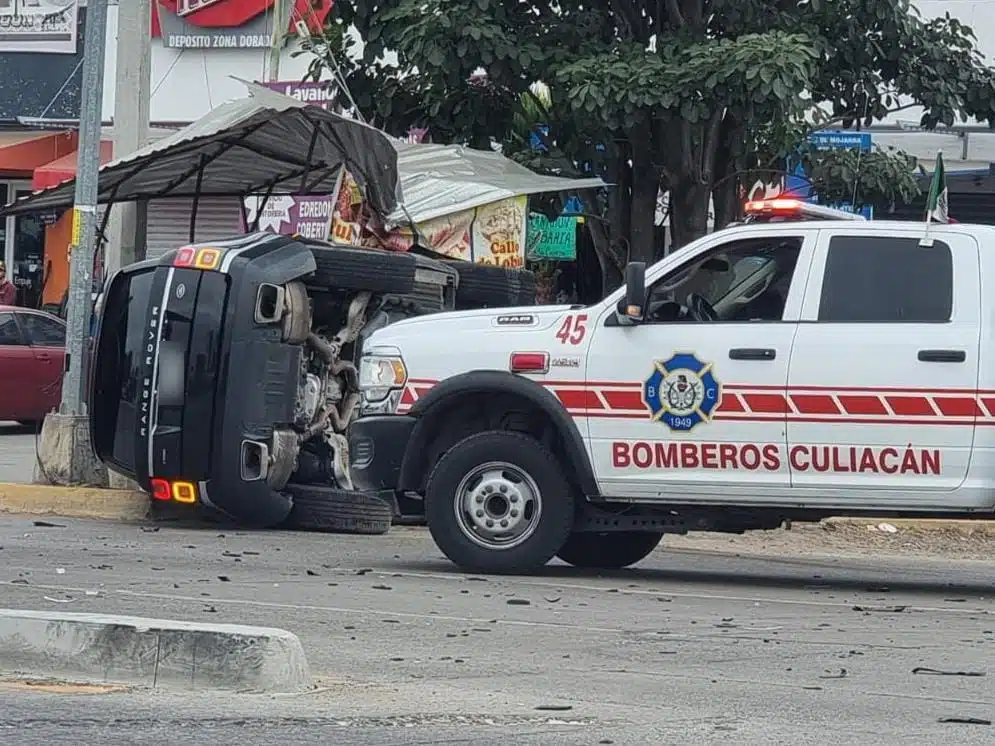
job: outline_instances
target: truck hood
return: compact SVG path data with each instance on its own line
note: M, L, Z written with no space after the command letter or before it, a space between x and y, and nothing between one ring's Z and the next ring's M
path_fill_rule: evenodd
M370 338L365 348L370 349L378 345L395 345L427 335L444 337L452 333L481 332L485 331L510 333L540 331L548 328L558 321L564 313L581 306L559 305L555 306L531 306L436 313L399 321L375 332Z

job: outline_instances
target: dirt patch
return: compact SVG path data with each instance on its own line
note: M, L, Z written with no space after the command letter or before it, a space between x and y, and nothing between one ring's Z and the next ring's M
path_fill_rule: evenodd
M664 546L669 549L688 549L726 553L794 555L878 556L928 556L957 559L991 560L995 555L995 536L985 532L967 532L962 528L931 525L927 528L918 528L897 524L890 524L896 531L882 530L875 525L821 523L817 524L794 524L790 530L783 529L751 532L741 535L694 533L684 536L666 537Z
M128 691L125 687L110 685L99 685L33 680L0 680L0 692L20 692L47 693L59 695L96 695L122 693Z

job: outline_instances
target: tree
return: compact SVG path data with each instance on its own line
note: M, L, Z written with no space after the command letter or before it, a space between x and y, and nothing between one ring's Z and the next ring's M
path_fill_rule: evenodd
M511 3L492 0L340 0L337 23L355 26L365 43L362 60L345 72L360 107L380 126L399 134L414 124L429 126L434 137L486 147L493 139L515 149L510 133L532 82L548 82L552 97L546 109L553 148L532 166L559 168L593 158L600 145L610 182L619 186L606 209L611 225L609 244L633 258L652 262L661 252L653 226L658 189L670 190L672 234L678 246L706 232L709 197L714 199L717 226L736 217L740 184L754 173L782 169L813 129L828 126L865 126L893 111L921 104L923 125L931 128L969 115L995 125L995 72L984 65L971 30L949 16L925 22L907 0L599 0L568 7L545 0ZM866 166L894 175L911 163L903 154L882 152L856 159L855 153L814 154L802 148L814 175L832 194L852 192L854 179L865 202L886 203L904 196ZM389 50L398 54L396 68L377 63Z

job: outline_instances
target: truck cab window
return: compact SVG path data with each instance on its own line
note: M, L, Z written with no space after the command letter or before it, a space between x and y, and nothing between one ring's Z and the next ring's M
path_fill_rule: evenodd
M818 321L825 322L902 323L940 323L950 321L952 312L953 282L952 254L948 245L937 239L931 247L920 247L917 238L866 236L836 236L831 239L828 250L820 300Z
M779 322L783 317L787 297L803 241L801 237L776 237L748 239L724 245L702 257L698 257L689 265L658 280L650 290L646 322Z

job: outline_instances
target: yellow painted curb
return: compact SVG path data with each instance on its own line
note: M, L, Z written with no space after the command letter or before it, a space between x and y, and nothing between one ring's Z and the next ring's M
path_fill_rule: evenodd
M965 535L982 535L995 536L995 518L961 519L900 519L865 517L833 517L823 520L823 525L842 526L875 527L879 524L888 524L895 527L899 531L926 533L953 533ZM889 532L879 532L887 536Z
M66 487L45 485L0 483L0 513L39 515L56 515L66 517L117 520L142 520L148 517L150 506L149 496L141 492L83 487Z

